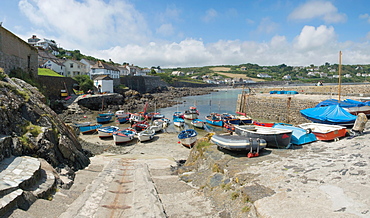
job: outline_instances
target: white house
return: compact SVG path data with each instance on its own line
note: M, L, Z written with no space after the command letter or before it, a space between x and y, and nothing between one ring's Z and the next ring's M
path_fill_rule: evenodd
M286 75L285 75L281 78L285 80L290 80L291 78L292 77L288 74Z
M83 59L79 61L87 66L86 67L87 75L91 76L90 77L90 79L92 79L91 75L92 71L92 69L91 69L94 64L96 64L96 62L91 60Z
M78 61L67 59L63 64L65 67L65 76L70 77L74 77L80 75L87 75L88 72L87 69L86 65Z
M91 77L94 78L95 76L102 75L109 75L111 79L112 78L115 79L120 77L120 70L116 67L110 64L100 61L97 62L97 63L92 66L91 67Z
M170 74L172 75L179 76L185 76L185 73L181 71L174 71Z
M130 74L130 70L129 69L126 65L122 65L117 67L120 72L120 76L125 76Z
M113 93L113 79L111 78L107 75L99 75L95 77L93 81L94 83L94 85L98 91L98 92L103 93Z
M256 77L263 78L271 78L273 77L265 73L260 73L256 75L258 76Z
M55 59L53 60L49 60L44 63L43 67L54 71L63 76L67 76L65 74L65 67L63 63L65 62L64 60L60 59Z

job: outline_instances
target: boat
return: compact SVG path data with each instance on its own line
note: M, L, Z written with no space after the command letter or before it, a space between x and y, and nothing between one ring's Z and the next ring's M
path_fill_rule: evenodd
M120 124L128 122L130 119L131 114L128 112L122 112L124 113L116 114L117 123L118 121Z
M204 123L206 122L200 119L193 119L191 122L192 125L197 128L204 129L206 124Z
M153 139L153 138L155 134L155 130L150 128L147 128L149 129L145 129L144 131L138 133L138 140L141 142L148 141L152 139Z
M165 123L165 125L167 125L166 122L160 119L156 120L154 120L152 124L151 124L149 128L155 131L156 132L162 131Z
M137 122L131 125L133 126L130 126L138 132L142 131L148 128L149 126L149 124L145 121L141 122Z
M261 126L268 127L272 127L276 124L275 123L261 122L255 121L251 122L254 124L252 125Z
M100 123L107 123L111 121L112 117L111 115L102 116L98 115L96 118L97 122Z
M185 120L181 118L174 118L173 122L174 126L183 128L185 125Z
M184 116L185 115L181 112L179 111L175 111L177 112L174 112L173 117L173 119L178 118L183 118Z
M239 125L247 125L252 124L253 121L251 117L247 116L246 113L236 112L236 116L235 114L236 118L238 118L240 120Z
M118 144L131 141L133 140L136 133L137 132L133 129L131 128L127 128L122 130L118 130L114 132L113 133L113 138L115 142L115 144Z
M197 119L199 114L199 113L196 107L195 106L191 106L190 108L189 106L189 109L185 111L183 115L184 119L190 120Z
M294 145L301 145L317 141L317 139L315 135L312 132L308 131L305 129L291 125L281 124L276 124L271 128L277 128L281 129L292 130L292 134L291 143Z
M205 117L206 119L206 123L210 124L210 125L222 127L223 126L223 122L220 114L216 113L212 113L210 114Z
M235 126L235 133L240 136L244 136L248 138L257 138L264 139L267 143L267 147L284 148L289 148L291 145L292 130L288 130L275 128L266 127L262 126L250 125L238 125L240 126Z
M93 123L89 122L83 122L81 123L73 123L72 126L76 127L89 126Z
M119 110L115 112L115 116L117 117L128 114L130 113L123 110Z
M106 126L108 127L103 127L96 129L98 130L98 134L99 138L104 138L111 137L113 136L113 132L115 132L119 130L119 127L115 126Z
M232 124L225 122L223 125L224 128L229 132L235 132L235 126Z
M80 133L85 134L94 133L96 132L98 128L102 127L102 124L89 124L91 125L79 126L79 129Z
M178 139L179 139L181 144L189 148L192 148L196 142L197 140L197 132L193 129L185 129L187 130L182 130L178 135Z
M329 124L334 125L338 125L353 126L354 123L357 117L356 116L351 114L338 105L331 105L324 107L320 107L308 108L300 111L301 114L307 119L315 123Z
M233 135L228 134L226 135L213 135L210 140L212 142L218 146L218 147L232 151L237 151L258 152L266 147L267 143L264 139L256 138L247 138L243 136Z
M164 115L158 112L151 112L146 115L148 119L153 120L161 119L165 117Z
M298 125L298 127L302 128L314 134L318 140L322 141L326 141L337 140L342 137L346 136L347 132L346 127L338 125L333 125L317 123L306 123Z
M130 115L129 122L132 123L141 122L146 121L146 119L144 115L140 113L131 113Z
M240 119L238 118L234 115L227 113L223 113L222 115L221 113L221 118L224 124L225 123L236 125L239 125L240 123Z
M342 108L348 112L353 115L358 115L359 113L363 113L368 116L370 116L370 102L364 102L358 101L351 99L345 99L344 101L340 101L335 99L328 99L326 100L321 102L316 105L315 107L324 107L332 105L338 105Z
M111 112L107 112L105 113L99 113L98 116L99 117L114 116L115 115Z

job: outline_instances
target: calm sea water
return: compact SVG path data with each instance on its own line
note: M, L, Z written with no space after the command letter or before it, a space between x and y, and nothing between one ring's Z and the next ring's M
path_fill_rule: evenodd
M159 112L163 114L172 121L173 114L175 111L179 111L183 112L191 106L196 106L200 114L199 119L205 120L205 116L211 113L211 112L235 114L237 98L238 98L238 94L241 94L243 90L241 89L223 89L216 92L212 92L211 94L194 96L189 96L178 99L179 104L175 106L166 108L158 109L158 113ZM178 132L181 130L171 125L168 129L169 132ZM222 128L218 128L207 126L211 129L217 132L222 130ZM193 128L189 120L186 128ZM204 131L196 128L198 133L207 133Z

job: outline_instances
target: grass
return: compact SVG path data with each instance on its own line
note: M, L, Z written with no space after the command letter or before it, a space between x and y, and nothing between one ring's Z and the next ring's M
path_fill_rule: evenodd
M61 75L52 70L44 68L38 68L38 75L44 76L48 76L61 77L65 77Z

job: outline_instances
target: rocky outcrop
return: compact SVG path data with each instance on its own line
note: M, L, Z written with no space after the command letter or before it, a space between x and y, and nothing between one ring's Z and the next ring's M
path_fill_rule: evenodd
M78 139L72 129L65 125L58 117L56 113L45 104L45 97L34 87L20 79L10 78L5 75L0 75L0 102L0 161L3 159L12 155L18 156L25 155L43 158L55 168L63 168L67 166L70 169L75 171L86 167L89 163L89 159L86 153L82 148Z

